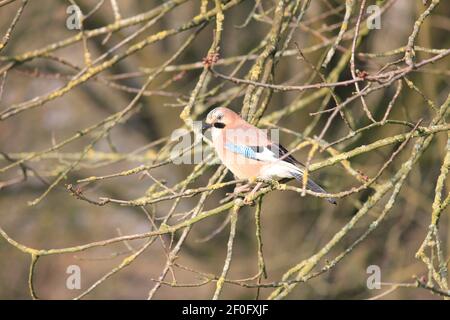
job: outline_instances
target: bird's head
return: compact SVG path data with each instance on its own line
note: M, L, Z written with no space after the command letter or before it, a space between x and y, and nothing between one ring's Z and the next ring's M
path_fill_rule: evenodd
M202 126L202 130L203 132L210 128L221 129L234 127L236 123L238 123L241 119L239 115L233 111L227 108L223 107L218 107L209 112Z

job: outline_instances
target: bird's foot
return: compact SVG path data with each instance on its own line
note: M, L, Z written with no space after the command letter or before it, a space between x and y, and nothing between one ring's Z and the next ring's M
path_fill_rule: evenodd
M250 185L248 184L244 184L246 185L240 185L235 187L234 191L230 193L226 193L226 197L220 201L221 204L227 202L232 199L236 198L240 195L244 193L246 193L250 191Z
M244 205L253 206L255 203L255 199L253 199L254 194L249 194L243 199L243 203Z
M255 196L258 190L260 189L263 184L263 182L258 182L254 188L252 190L244 199L243 203L246 205L254 205L255 203Z
M244 184L246 185L242 185L236 186L233 192L233 194L245 193L250 191L250 185L248 184Z
M247 183L246 185L240 185L235 187L234 191L230 193L226 193L226 196L229 197L235 197L241 194L246 193L250 191L250 187Z

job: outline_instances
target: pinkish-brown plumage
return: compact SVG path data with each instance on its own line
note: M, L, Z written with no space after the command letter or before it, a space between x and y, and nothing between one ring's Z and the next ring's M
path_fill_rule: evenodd
M206 126L211 128L213 145L221 161L237 178L253 180L258 179L273 179L294 178L302 182L303 171L301 163L294 158L281 145L270 140L267 131L258 128L250 124L233 111L227 108L220 107L210 111L205 120ZM307 188L315 192L326 193L322 188L313 181L308 178ZM335 203L335 199L327 198L328 202Z

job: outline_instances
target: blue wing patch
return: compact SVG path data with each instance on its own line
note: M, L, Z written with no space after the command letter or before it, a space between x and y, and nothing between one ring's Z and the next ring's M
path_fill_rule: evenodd
M225 143L225 148L235 153L237 153L249 159L258 160L257 154L258 152L260 147L254 147L242 145L238 145L231 143Z

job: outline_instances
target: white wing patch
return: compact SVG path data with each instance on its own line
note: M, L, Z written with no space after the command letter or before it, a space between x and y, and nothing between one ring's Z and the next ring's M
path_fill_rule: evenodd
M262 151L258 152L257 152L255 157L257 160L264 161L272 162L280 160L276 157L276 155L273 151L266 147L263 147Z
M270 163L265 166L261 169L262 178L267 179L293 178L296 178L294 173L299 174L303 173L300 168L292 164L282 160L276 159L276 161Z

